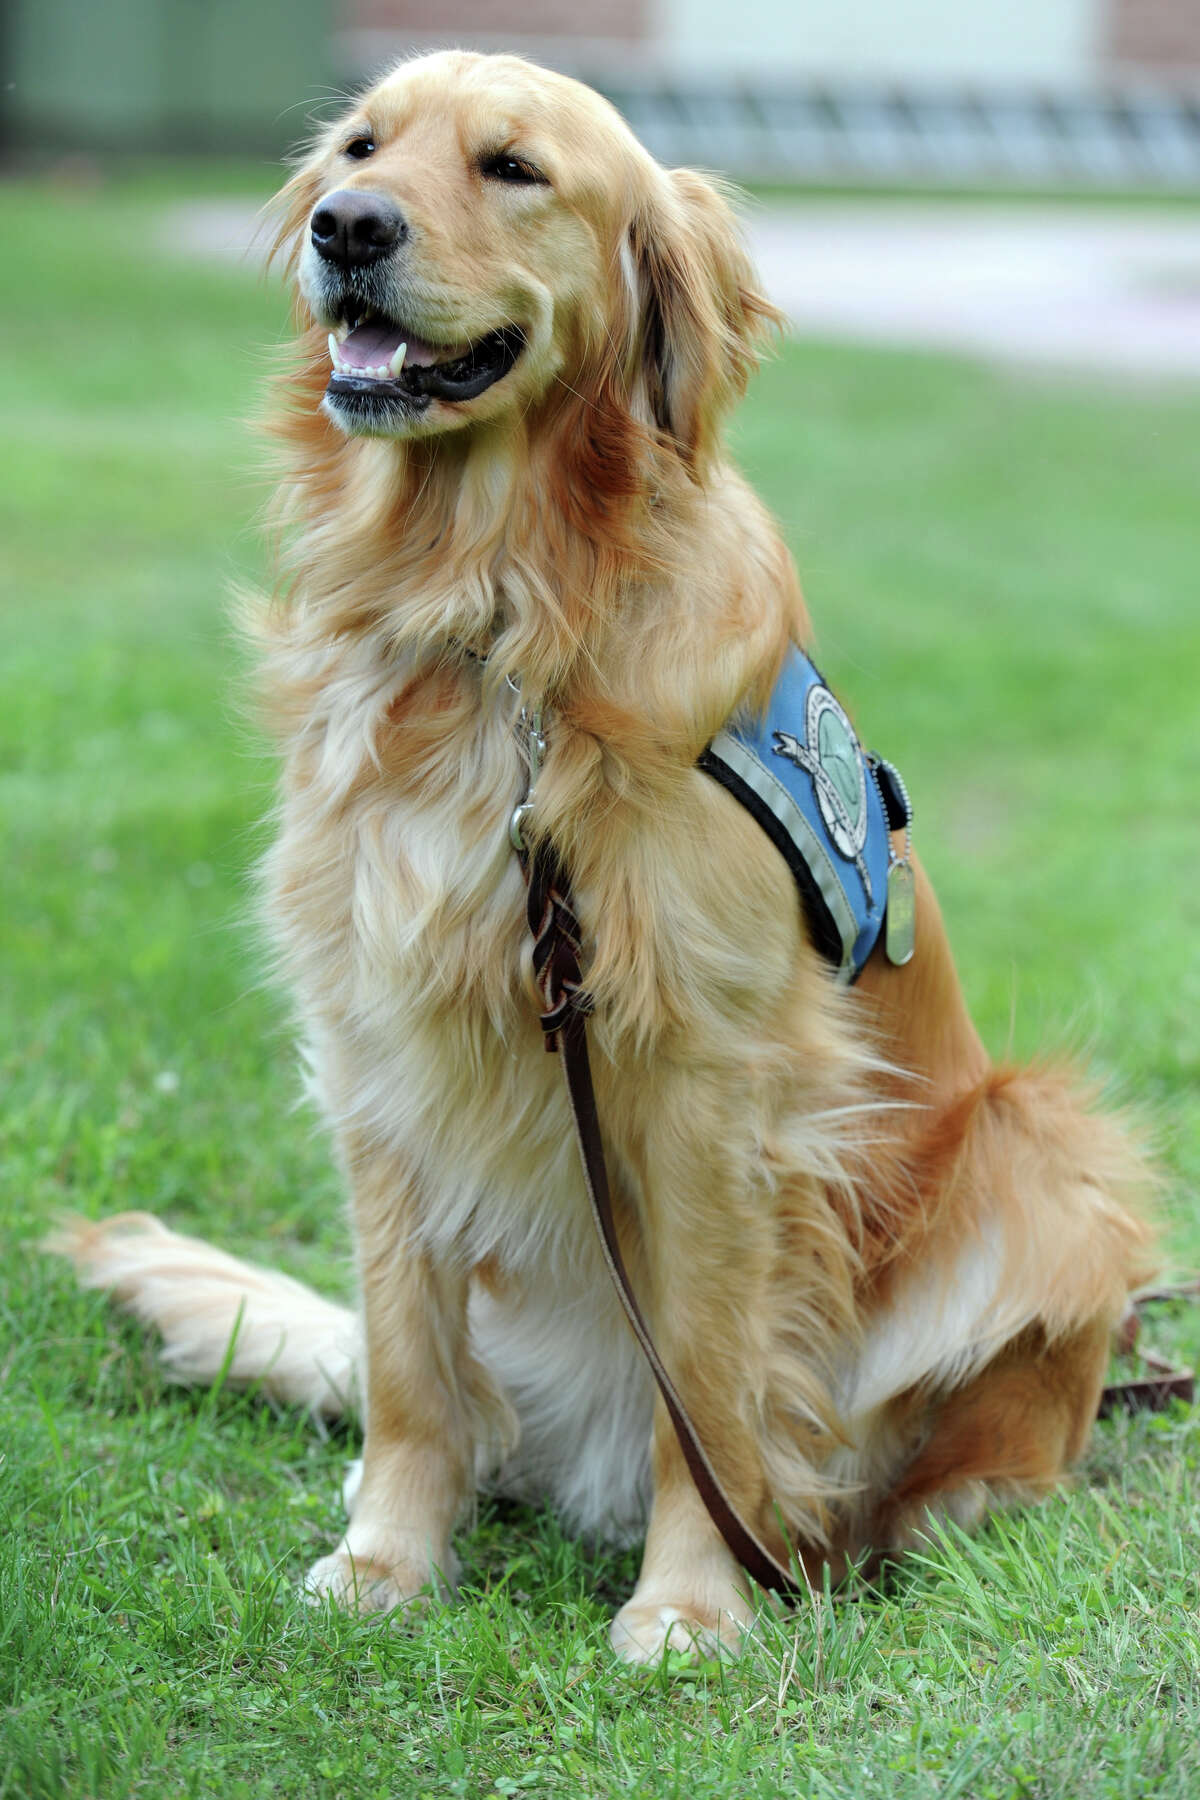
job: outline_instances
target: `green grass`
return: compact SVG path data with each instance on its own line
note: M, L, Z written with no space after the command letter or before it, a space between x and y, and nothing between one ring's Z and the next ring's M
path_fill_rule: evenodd
M0 1441L0 1796L678 1796L1119 1797L1200 1792L1200 1430L1188 1410L1101 1426L1073 1493L908 1562L885 1591L823 1601L765 1628L742 1664L634 1678L610 1665L604 1630L635 1563L567 1541L550 1516L488 1507L464 1536L465 1602L400 1633L302 1608L295 1584L339 1529L338 1480L354 1443L239 1397L166 1388L145 1338L35 1251L56 1210L140 1207L335 1287L347 1260L340 1198L325 1145L295 1101L285 1005L261 983L250 882L273 769L243 715L239 654L225 621L229 581L258 574L256 450L242 422L284 312L279 295L244 273L164 260L153 246L160 189L44 185L0 189L5 258L0 529L7 569L0 772L7 832L3 921L3 1435ZM938 884L973 1006L994 1050L1070 1043L1150 1118L1166 1166L1174 1262L1200 1265L1197 782L1199 394L1096 390L917 356L790 348L759 381L738 428L738 451L788 527L819 625L822 660L877 744L900 763L916 796L918 842ZM1197 1318L1178 1308L1152 1335L1179 1356L1200 1351Z

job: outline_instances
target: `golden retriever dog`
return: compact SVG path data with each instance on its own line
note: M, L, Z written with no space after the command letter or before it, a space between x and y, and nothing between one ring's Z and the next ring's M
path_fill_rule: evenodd
M229 1377L329 1414L362 1400L366 1444L345 1538L308 1574L308 1591L363 1610L394 1610L455 1575L451 1530L476 1487L549 1501L582 1533L646 1537L640 1579L611 1628L621 1658L653 1662L669 1646L736 1647L755 1616L751 1585L708 1517L608 1277L587 1203L557 1056L546 1056L531 988L524 873L508 829L531 775L519 709L541 707L545 748L524 831L570 869L581 924L595 1084L623 1250L657 1344L730 1500L765 1544L809 1568L904 1546L933 1514L970 1524L992 1504L1046 1492L1086 1444L1113 1327L1147 1265L1143 1166L1118 1125L1085 1105L1063 1071L993 1066L967 1015L932 889L917 867L915 956L900 968L877 949L855 985L841 984L811 942L786 860L747 811L696 764L717 731L764 706L789 648L811 631L780 532L723 452L722 428L777 317L758 290L727 201L699 174L659 167L608 104L583 86L510 57L444 52L401 65L332 128L283 190L281 239L295 277L298 336L276 419L283 452L281 590L257 621L262 683L284 762L277 837L266 863L267 914L298 1004L312 1089L332 1127L350 1192L361 1306L352 1312L139 1216L67 1231L77 1268L162 1330L168 1366L184 1379L212 1378L233 1342Z

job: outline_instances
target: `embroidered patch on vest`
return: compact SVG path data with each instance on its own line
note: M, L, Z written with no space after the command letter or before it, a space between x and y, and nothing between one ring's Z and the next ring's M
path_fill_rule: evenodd
M808 689L805 712L806 738L804 745L789 732L774 730L774 753L788 759L810 776L823 823L839 853L855 863L870 907L875 902L869 871L862 855L868 832L867 778L863 754L850 720L830 690L819 681Z
M888 832L908 824L909 808L903 785L890 766L864 753L849 717L808 658L794 649L787 659L764 718L730 724L703 753L698 763L747 807L786 858L796 880L814 943L846 981L854 981L879 938L887 902L889 869L896 863Z

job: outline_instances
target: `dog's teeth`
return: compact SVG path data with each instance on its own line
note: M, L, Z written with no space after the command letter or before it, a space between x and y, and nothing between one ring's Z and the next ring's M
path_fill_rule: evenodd
M407 343L401 343L388 361L386 372L394 379L398 379L401 373L407 349Z
M335 370L340 367L340 360L338 352L338 341L331 331L328 337L328 344L330 359Z
M350 325L343 321L335 327L334 336L338 344L343 343L350 333Z

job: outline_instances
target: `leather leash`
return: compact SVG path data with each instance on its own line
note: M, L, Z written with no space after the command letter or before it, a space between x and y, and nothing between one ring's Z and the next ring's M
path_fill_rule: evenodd
M1171 1300L1200 1298L1200 1281L1192 1280L1176 1287L1147 1289L1132 1297L1127 1312L1117 1329L1117 1350L1120 1357L1137 1358L1148 1372L1128 1379L1108 1384L1102 1389L1097 1416L1104 1419L1119 1411L1163 1411L1175 1397L1192 1404L1195 1398L1195 1380L1193 1369L1176 1367L1152 1350L1139 1346L1140 1311L1150 1305Z
M581 935L566 874L550 850L539 846L528 865L527 917L533 937L533 969L542 1002L540 1018L547 1051L560 1054L590 1204L607 1266L629 1322L656 1381L696 1488L730 1551L757 1583L792 1599L808 1592L807 1586L769 1552L728 1501L682 1401L656 1349L623 1260L615 1224L587 1046L586 1017L591 1008L580 974Z

